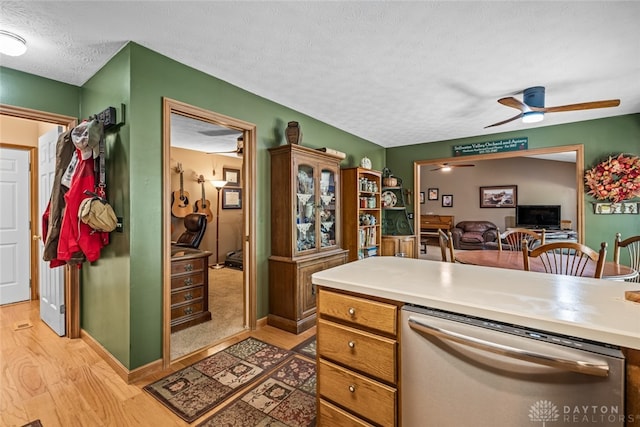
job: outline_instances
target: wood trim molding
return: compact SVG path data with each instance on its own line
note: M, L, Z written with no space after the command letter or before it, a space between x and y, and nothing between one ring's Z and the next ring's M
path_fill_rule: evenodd
M67 308L66 325L66 336L70 338L80 338L79 275L77 271L73 272L66 266L65 275L65 304ZM68 129L75 127L79 121L74 117L4 104L0 104L0 115L42 122L52 123L64 126ZM32 224L40 224L38 209L33 207L38 206L38 152L36 147L28 147L31 151L31 173L30 177L32 181L31 196L32 208L30 212ZM39 287L39 263L32 261L31 266L32 287L31 296L34 300L39 299L38 291ZM39 241L32 241L30 252L33 261L38 258L38 249ZM16 146L24 149L24 146Z
M242 197L243 215L243 241L245 261L244 278L245 320L250 330L254 330L256 326L257 307L256 272L256 178L256 125L245 121L217 113L176 100L163 97L163 123L162 127L163 147L163 159L162 163L163 171L163 209L162 214L163 228L162 232L163 260L163 368L171 366L170 341L170 297L171 293L170 284L170 277L171 213L169 208L171 204L170 196L171 192L170 183L171 117L172 113L237 130L243 133L244 142L242 176L242 180L245 184Z
M81 330L80 335L81 339L90 346L114 371L120 378L128 384L130 384L138 380L161 370L162 370L162 360L157 360L135 369L131 371L127 368L86 331Z
M576 201L576 230L578 233L578 241L583 244L585 238L584 183L584 144L575 144L573 145L559 146L526 150L488 154L464 156L464 161L467 162L513 158L535 155L550 154L573 151L576 151L575 175L577 200ZM444 158L423 160L414 161L414 206L420 206L419 196L421 179L420 174L420 168L424 166L437 165L449 162L458 162L462 159L459 157ZM419 222L420 214L414 215L414 228L419 230L420 226Z

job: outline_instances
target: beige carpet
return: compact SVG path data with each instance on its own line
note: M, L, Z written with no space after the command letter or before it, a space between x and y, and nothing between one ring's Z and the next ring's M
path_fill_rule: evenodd
M240 332L244 329L243 304L242 271L226 267L221 269L209 269L209 310L212 315L212 320L191 327L171 334L171 359L174 360L198 350L209 346L225 338Z

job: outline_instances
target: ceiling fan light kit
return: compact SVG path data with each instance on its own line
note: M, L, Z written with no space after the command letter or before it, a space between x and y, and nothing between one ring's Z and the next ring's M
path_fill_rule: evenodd
M523 113L522 118L522 122L525 123L534 123L542 121L544 118L544 113L540 112L532 111L528 112Z
M522 117L522 123L534 123L542 121L545 113L583 110L614 107L620 105L620 99L597 101L551 107L545 107L545 89L542 85L528 88L523 91L523 102L513 97L500 98L497 102L503 105L520 110L520 114L505 120L486 126L486 128L502 125Z

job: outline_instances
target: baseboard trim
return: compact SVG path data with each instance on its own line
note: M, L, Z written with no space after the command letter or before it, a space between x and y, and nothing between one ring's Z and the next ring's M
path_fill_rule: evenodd
M90 346L114 371L114 372L128 384L132 383L151 374L162 370L162 360L160 359L142 366L133 370L128 369L85 330L81 329L80 332L80 338Z

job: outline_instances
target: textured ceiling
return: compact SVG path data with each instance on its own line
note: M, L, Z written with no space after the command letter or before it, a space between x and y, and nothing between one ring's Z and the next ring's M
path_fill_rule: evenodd
M357 2L337 1L315 2L140 1L116 2L0 1L0 28L21 34L28 42L29 50L22 58L0 57L2 66L81 86L130 40L173 59L385 147L399 146L537 127L640 112L640 2L523 2L473 1ZM484 126L515 116L519 111L497 104L498 97L517 96L524 88L538 85L547 87L546 106L552 106L615 98L622 100L618 108L546 114L544 122L526 125L518 121L485 130ZM290 117L299 120L304 128L304 117Z

